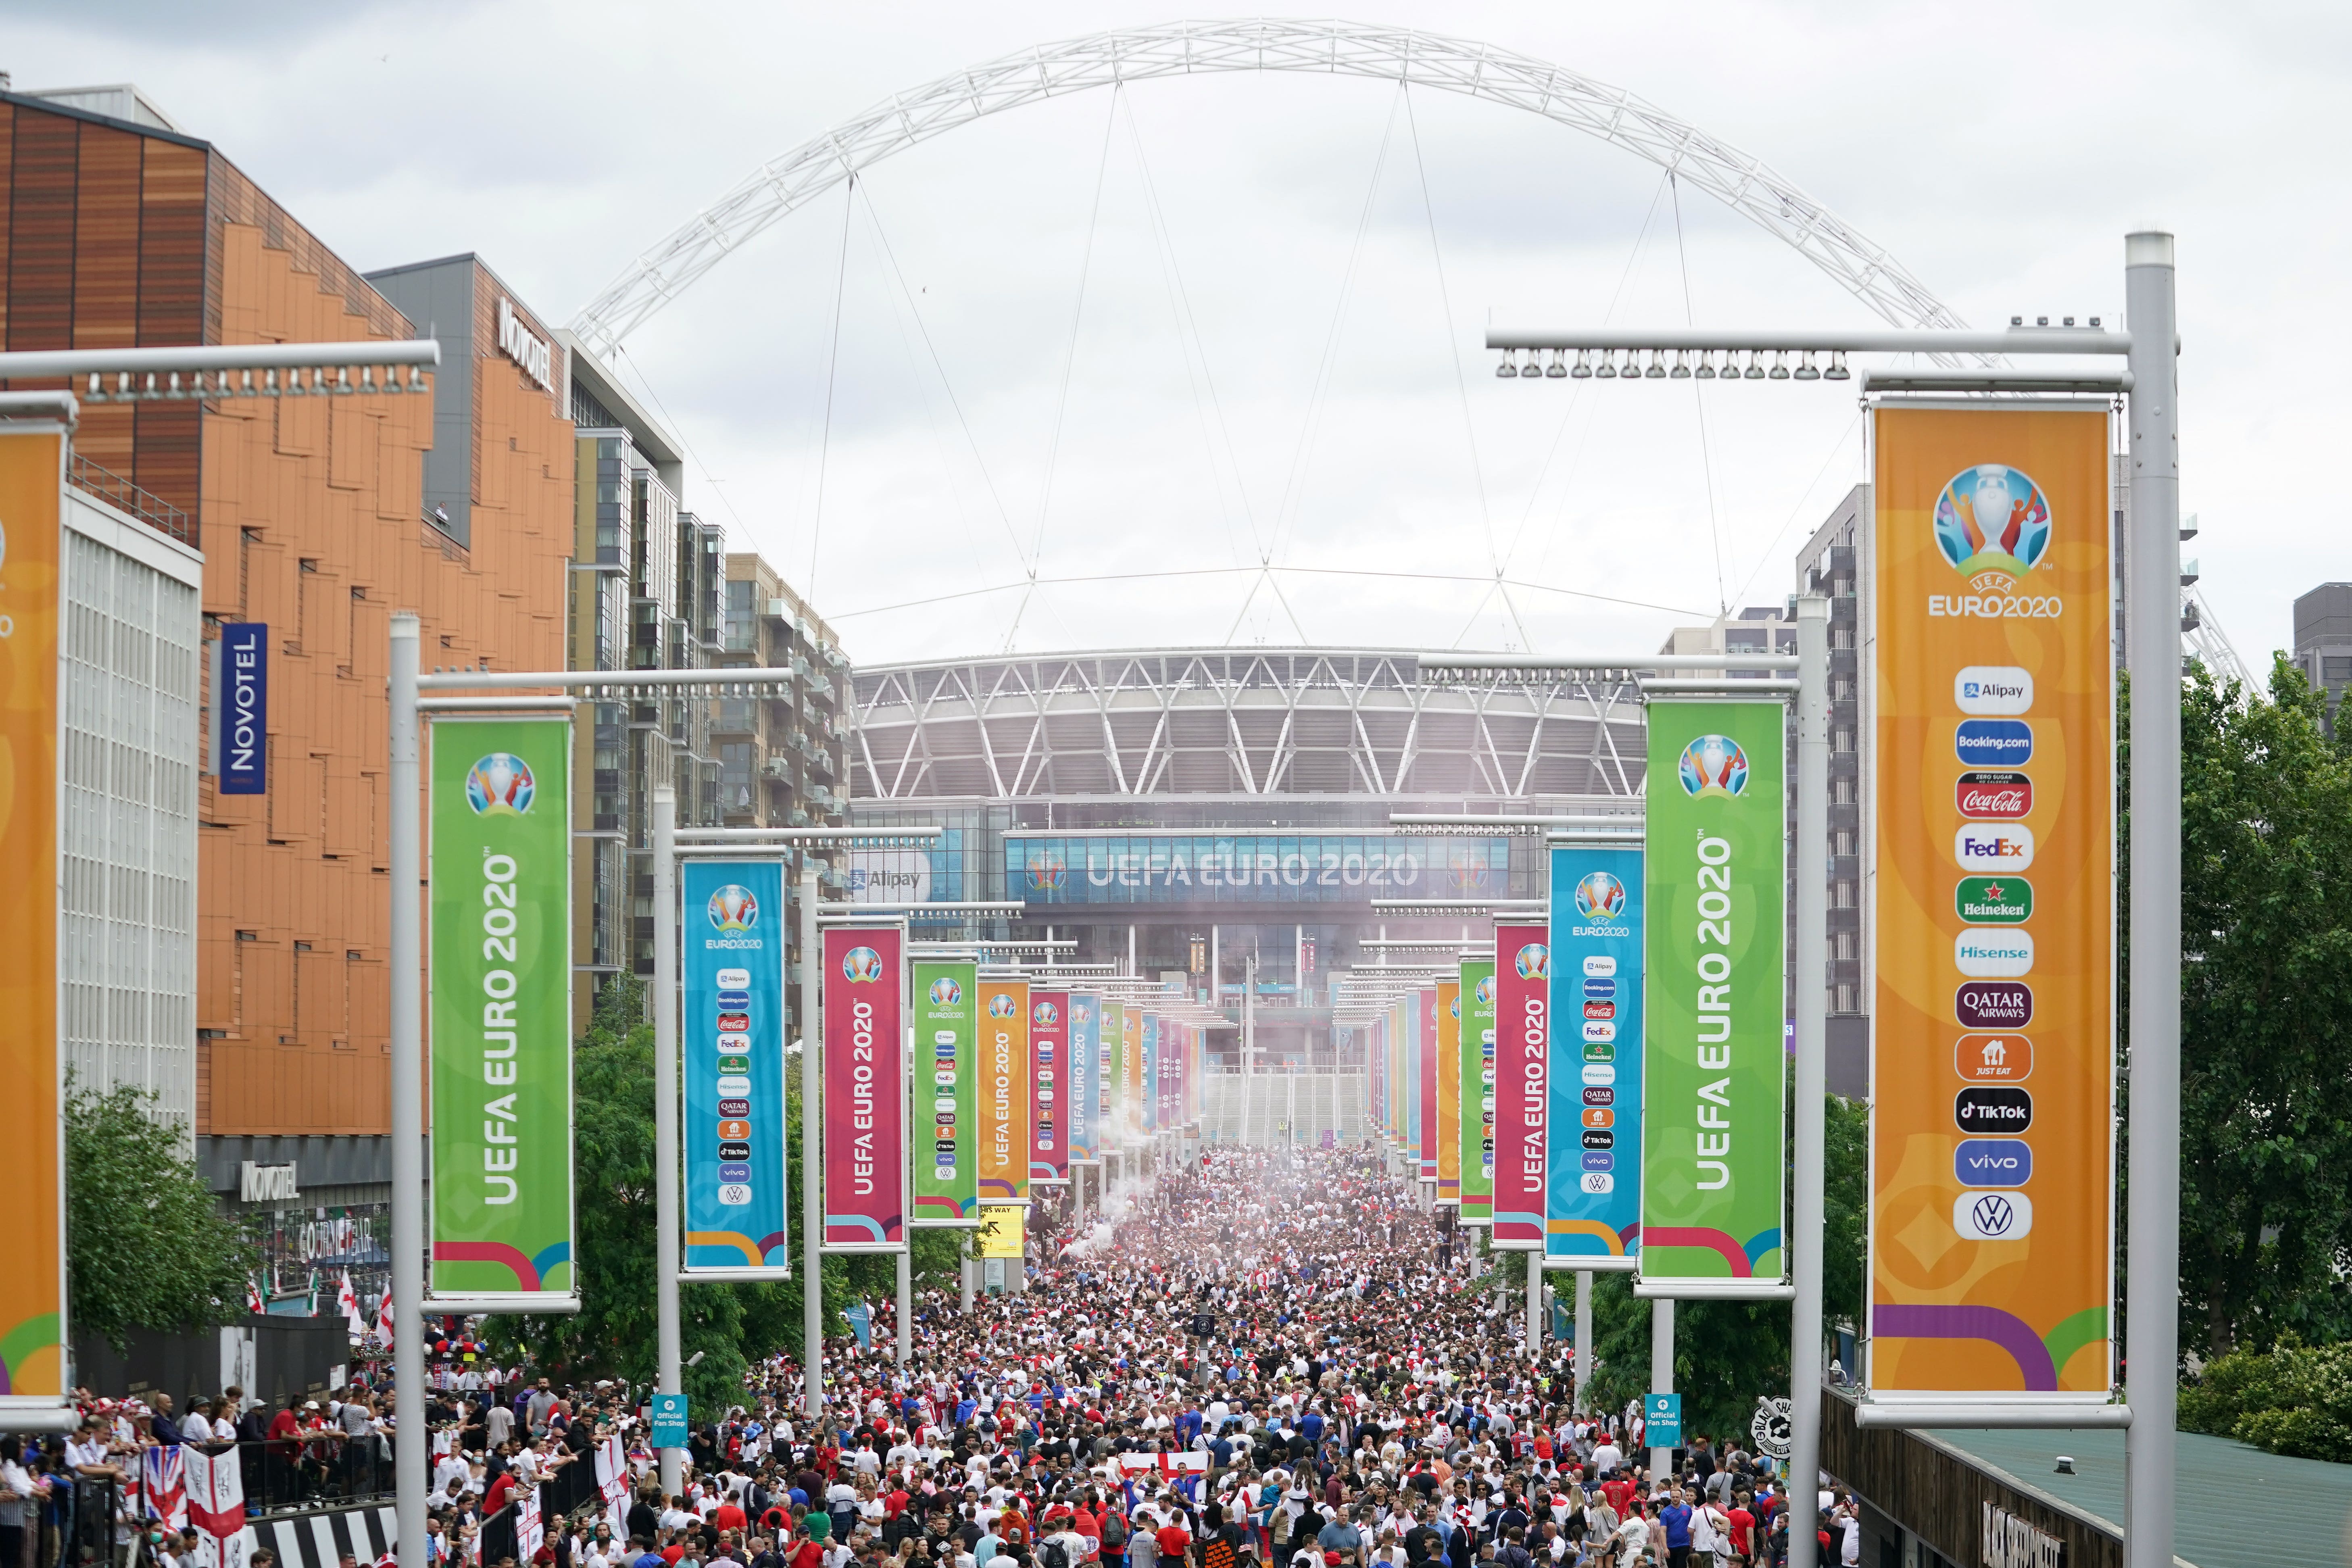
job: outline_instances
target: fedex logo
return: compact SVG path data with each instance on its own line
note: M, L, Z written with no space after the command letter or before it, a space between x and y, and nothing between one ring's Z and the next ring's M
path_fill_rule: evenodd
M2021 826L1994 828L1977 824L1966 824L1957 831L1954 842L1954 859L1962 869L1980 871L2011 871L2026 869L2033 863L2034 841L2032 829Z

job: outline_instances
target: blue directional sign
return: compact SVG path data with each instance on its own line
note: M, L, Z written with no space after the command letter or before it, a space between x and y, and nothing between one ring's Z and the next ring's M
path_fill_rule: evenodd
M1681 1395L1677 1393L1652 1393L1644 1394L1645 1446L1652 1448L1671 1448L1682 1446Z
M650 1441L655 1447L684 1447L688 1441L688 1396L683 1393L666 1394L656 1393L651 1395L650 1426Z

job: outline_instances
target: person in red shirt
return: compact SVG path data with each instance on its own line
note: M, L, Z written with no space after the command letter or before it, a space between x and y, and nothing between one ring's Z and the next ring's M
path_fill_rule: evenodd
M1629 1501L1635 1490L1633 1481L1621 1474L1602 1482L1601 1489L1610 1506L1622 1518L1625 1517Z
M722 1532L731 1531L740 1533L746 1529L748 1521L745 1513L730 1495L726 1495L710 1515L710 1522Z
M811 1538L804 1524L794 1531L794 1542L785 1558L786 1568L823 1568L824 1551L822 1544Z
M1192 1538L1182 1523L1181 1512L1173 1515L1154 1535L1159 1562L1171 1568L1180 1568L1188 1563Z
M1751 1494L1743 1489L1735 1494L1732 1506L1727 1515L1730 1524L1733 1554L1743 1561L1754 1558L1755 1518L1748 1508Z
M485 1518L495 1514L506 1507L518 1483L514 1471L510 1468L502 1471L490 1484L485 1498L484 1510Z

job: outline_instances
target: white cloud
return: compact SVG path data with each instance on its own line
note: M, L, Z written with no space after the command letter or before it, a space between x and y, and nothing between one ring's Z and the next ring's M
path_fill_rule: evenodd
M862 616L849 611L1020 581L1036 539L1042 577L1234 567L1271 546L1288 564L1400 573L1397 577L1286 576L1282 595L1309 639L1367 644L1650 646L1675 615L1519 589L1516 623L1482 582L1504 557L1512 578L1694 609L1787 592L1792 547L1862 470L1852 396L1827 386L1747 385L1707 393L1706 462L1690 384L1499 384L1476 338L1490 306L1675 322L1685 307L1674 223L1650 165L1530 115L1430 91L1412 95L1419 153L1386 83L1295 77L1179 79L1073 97L981 121L877 165L850 224L815 593L866 660L1001 647L1018 591ZM1360 5L1352 14L1496 43L1634 91L1779 170L1893 253L1968 319L2121 312L2120 235L2151 218L2180 234L2184 507L2202 514L2205 586L2244 655L2285 644L2294 594L2352 570L2318 483L2343 415L2345 184L2336 129L2352 32L2341 8L2159 5L1701 4L1673 7ZM200 28L177 6L7 7L19 86L133 79L362 268L478 249L545 315L562 320L644 249L761 163L882 98L1031 44L1167 16L1132 4L887 7L517 4L247 9ZM835 190L745 247L629 341L629 357L696 450L688 500L803 582L808 577L845 193ZM1690 307L1699 322L1863 321L1862 308L1780 244L1687 190L1680 205ZM1251 579L1234 574L1040 586L1021 616L1021 647L1217 641L1233 626ZM1295 641L1290 614L1261 590L1234 635ZM1385 128L1390 137L1339 331L1330 330ZM1085 310L1070 337L1097 167L1104 171ZM1423 166L1444 263L1442 298L1421 198Z

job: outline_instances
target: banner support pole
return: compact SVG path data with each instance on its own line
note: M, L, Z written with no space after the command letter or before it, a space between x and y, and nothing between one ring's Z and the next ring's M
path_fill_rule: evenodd
M1809 1495L1819 1470L1822 1330L1822 1252L1824 1227L1826 963L1829 728L1828 678L1829 602L1810 594L1795 600L1799 666L1796 724L1794 1089L1793 1163L1789 1258L1795 1294L1791 1309L1790 1474L1794 1495ZM1816 1568L1818 1543L1812 1530L1795 1530L1790 1533L1788 1568Z
M1543 1303L1545 1251L1539 1247L1527 1253L1528 1273L1525 1314L1525 1338L1526 1349L1531 1364L1539 1363L1544 1335Z
M2126 1568L2171 1568L2174 1559L2179 1199L2180 806L2181 776L2179 472L2174 238L2169 232L2140 231L2126 236L2126 295L2133 389L2128 400L2130 472L2129 530L2126 538L2126 649L2132 679L2129 885L2129 1117L2126 1384L2132 1419L2126 1444L2125 1527Z
M392 1278L395 1316L394 1339L395 1514L398 1560L420 1565L426 1562L428 1465L422 1305L425 1283L424 1144L422 1007L422 854L421 723L417 703L421 622L414 614L395 614L390 618L388 836L390 889L388 959L392 973L389 1000Z
M657 1247L661 1262L656 1273L658 1392L682 1393L679 1289L677 1277L680 1259L679 1125L677 1039L677 932L675 791L659 785L652 791L654 947L653 1016L656 1057ZM666 1496L682 1491L681 1452L675 1447L658 1449L661 1485Z
M822 1026L818 1012L818 879L815 866L803 850L801 879L801 961L799 980L802 1045L801 1080L803 1104L802 1207L803 1258L803 1308L804 1414L813 1424L822 1415L824 1399L822 1353L823 1295L821 1164L822 1089L818 1066Z
M903 1369L910 1363L912 1350L912 1334L911 1326L912 1308L911 1234L908 1245L897 1254L897 1312L896 1353L898 1364Z
M1576 1271L1575 1334L1572 1375L1572 1412L1580 1413L1584 1410L1587 1390L1592 1369L1592 1301L1593 1272L1588 1268Z
M1675 1393L1675 1299L1668 1297L1652 1298L1652 1338L1650 1393ZM1672 1447L1651 1447L1648 1450L1650 1479L1654 1486L1672 1469Z

